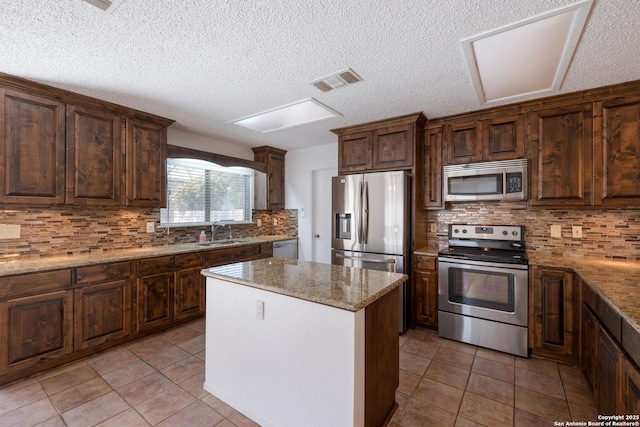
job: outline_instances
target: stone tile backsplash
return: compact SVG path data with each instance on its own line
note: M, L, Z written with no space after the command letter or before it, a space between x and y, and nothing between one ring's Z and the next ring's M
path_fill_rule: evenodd
M428 211L428 224L437 223L437 233L428 233L428 247L434 251L447 246L448 224L525 225L525 239L528 251L542 251L549 255L567 255L640 260L640 210L552 209L526 208L525 204L501 203L482 203L452 204L450 208L439 211ZM553 224L561 225L562 237L553 239L550 235L550 226ZM582 226L582 238L572 238L572 226Z
M147 221L159 221L159 209L130 208L122 209L53 207L48 208L0 209L0 224L21 224L21 237L17 239L0 239L0 258L5 257L36 258L54 256L93 253L100 253L106 251L193 242L197 240L202 229L206 231L207 239L211 238L210 226L202 226L171 228L168 233L147 234L145 230ZM236 238L266 235L280 235L297 236L297 209L276 211L255 211L253 216L254 224L236 225L231 226L232 236ZM225 228L219 232L218 239L227 238L229 229ZM259 228L255 225L257 218L263 223Z

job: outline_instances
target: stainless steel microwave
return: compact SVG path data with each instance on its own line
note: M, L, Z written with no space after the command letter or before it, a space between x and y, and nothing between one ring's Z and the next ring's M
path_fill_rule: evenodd
M528 194L528 168L526 159L512 160L443 166L443 197L446 202L461 202L491 200L518 201L527 200Z

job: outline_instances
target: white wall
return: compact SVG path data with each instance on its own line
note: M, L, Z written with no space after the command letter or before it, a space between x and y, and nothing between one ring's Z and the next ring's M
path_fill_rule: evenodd
M331 144L288 151L286 155L285 166L285 204L287 209L298 209L299 260L312 260L313 231L312 226L313 201L312 196L312 173L313 169L337 168L338 146L337 142ZM301 209L304 209L305 215L301 217Z
M250 147L239 144L218 140L190 133L176 129L174 126L170 126L167 131L168 144L178 146L229 156L249 160L254 160L254 154Z

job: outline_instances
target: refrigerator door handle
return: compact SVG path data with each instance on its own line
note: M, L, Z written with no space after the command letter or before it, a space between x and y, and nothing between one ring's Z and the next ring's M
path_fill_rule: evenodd
M346 259L350 260L366 262L380 264L388 264L388 272L396 272L396 259L388 259L384 260L368 258L361 257L357 257L349 256L338 253L334 254L338 258Z
M356 212L356 217L357 239L357 243L360 244L362 243L363 236L362 229L363 231L363 226L362 222L363 218L362 214L363 206L363 196L364 186L363 182L359 182L358 197L358 208Z
M362 243L367 244L368 242L368 214L369 204L368 187L368 183L366 180L364 183L363 198L362 221L362 226L363 230L362 234L363 236Z

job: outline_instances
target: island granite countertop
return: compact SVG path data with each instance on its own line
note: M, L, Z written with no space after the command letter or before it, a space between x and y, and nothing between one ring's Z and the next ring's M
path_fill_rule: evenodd
M266 258L206 269L202 271L202 275L285 295L354 312L364 308L397 287L407 279L405 274L387 272L281 258Z

